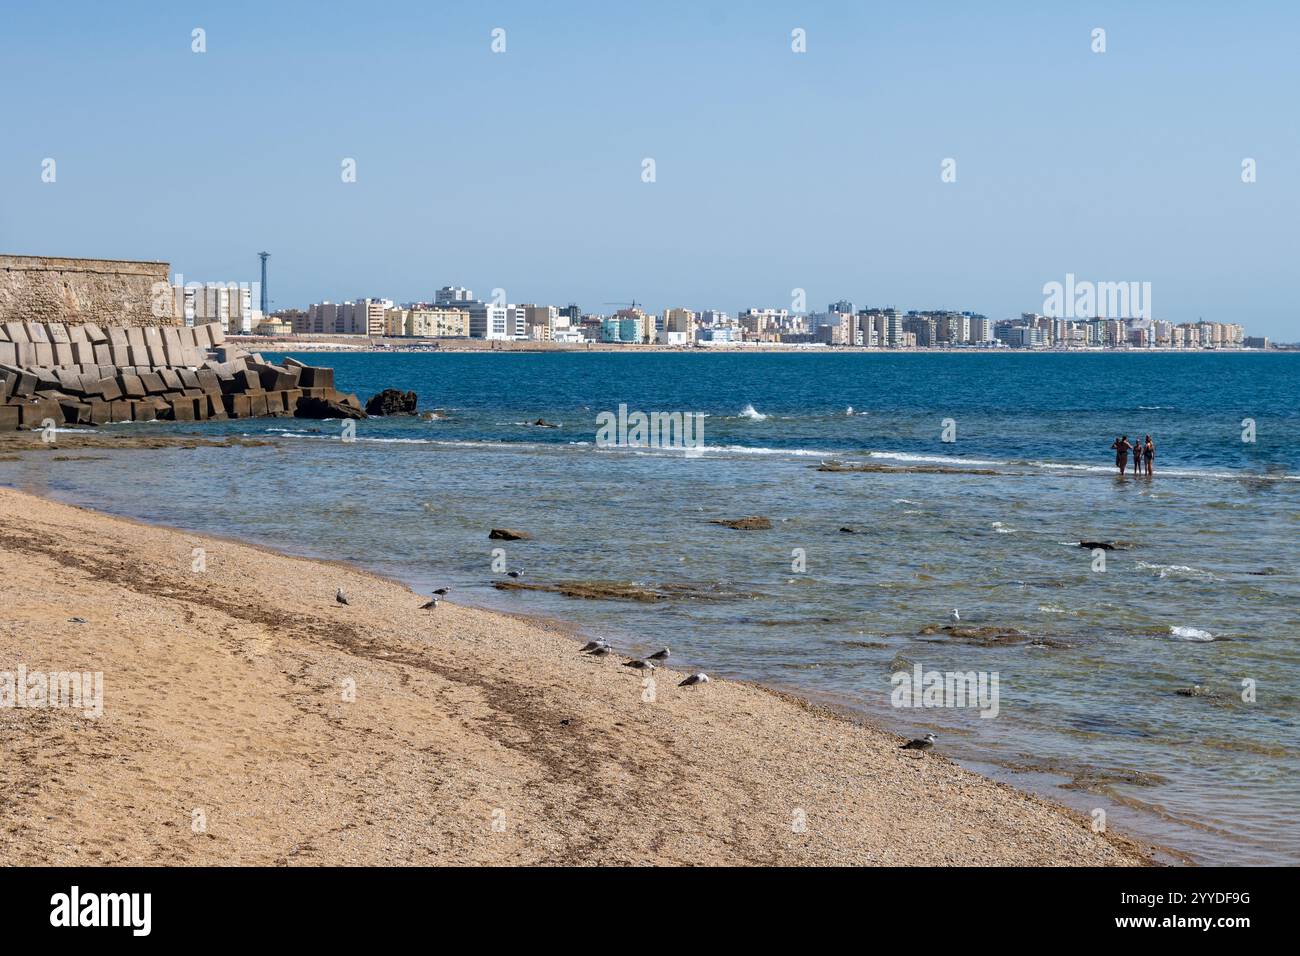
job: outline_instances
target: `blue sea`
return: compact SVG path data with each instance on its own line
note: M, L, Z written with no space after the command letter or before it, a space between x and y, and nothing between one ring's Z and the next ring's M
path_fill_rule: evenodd
M61 457L0 462L0 481L135 518L255 540L300 553L346 559L425 588L450 584L461 602L570 620L632 654L670 644L675 666L765 683L866 714L902 734L937 733L939 752L1013 784L1048 794L1118 829L1169 847L1171 859L1222 864L1300 863L1300 568L1300 354L294 353L300 360L334 366L339 387L365 398L386 386L417 391L424 416L366 420L346 442L340 423L277 419L191 425L113 425L106 430L271 437L262 447L76 452L76 434L60 434ZM704 413L704 452L596 446L597 416L623 404L631 411ZM924 670L997 674L1000 697L995 718L968 707L893 707L891 674ZM600 580L666 588L673 596L654 602L575 599L544 591L500 591L492 550L528 584ZM1154 477L1116 476L1111 444L1118 435L1152 435L1157 449ZM765 515L772 529L739 532L710 521ZM492 527L527 530L529 542L488 541ZM1102 568L1084 541L1115 543Z

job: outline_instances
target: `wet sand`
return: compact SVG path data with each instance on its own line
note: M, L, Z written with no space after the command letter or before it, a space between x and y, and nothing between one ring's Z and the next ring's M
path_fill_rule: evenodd
M5 599L0 625L0 670L103 672L104 715L94 720L67 709L0 708L0 864L698 864L1137 865L1150 860L1146 848L1113 834L1096 835L1078 814L959 767L935 751L919 755L898 749L901 738L780 693L724 679L680 689L681 671L658 669L653 690L618 658L590 659L561 626L446 603L430 613L407 587L341 564L293 558L253 546L133 522L0 488L0 573ZM196 547L203 549L205 570L194 571ZM334 603L340 586L352 603Z

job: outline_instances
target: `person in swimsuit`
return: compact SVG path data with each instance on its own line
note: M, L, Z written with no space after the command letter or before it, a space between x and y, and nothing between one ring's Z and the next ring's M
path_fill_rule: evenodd
M1127 467L1128 450L1132 447L1127 440L1127 435L1116 439L1111 448L1116 451L1116 465L1119 471L1119 475L1123 476Z
M1141 474L1144 454L1144 446L1141 440L1135 440L1132 444L1132 448L1134 457L1133 468L1133 473L1137 475Z
M1148 476L1153 476L1153 462L1155 451L1154 444L1150 435L1145 435L1145 449L1146 471Z

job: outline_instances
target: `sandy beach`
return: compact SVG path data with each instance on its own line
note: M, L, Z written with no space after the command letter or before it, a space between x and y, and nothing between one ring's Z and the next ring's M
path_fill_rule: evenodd
M50 708L0 708L0 864L699 864L1138 865L1148 858L1139 844L1093 833L1079 815L956 766L940 754L900 751L897 737L762 688L720 679L703 687L679 688L680 672L660 668L652 696L620 658L588 659L561 628L447 603L428 613L407 587L340 564L297 559L251 546L123 520L4 489L0 491L0 567L6 599L0 630L0 670L103 672L103 716ZM333 600L340 586L351 600L346 608Z

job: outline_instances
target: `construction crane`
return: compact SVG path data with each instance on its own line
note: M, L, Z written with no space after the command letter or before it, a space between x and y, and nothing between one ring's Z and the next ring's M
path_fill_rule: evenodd
M635 299L630 302L605 302L601 304L609 304L618 305L633 309L637 308L640 304Z

